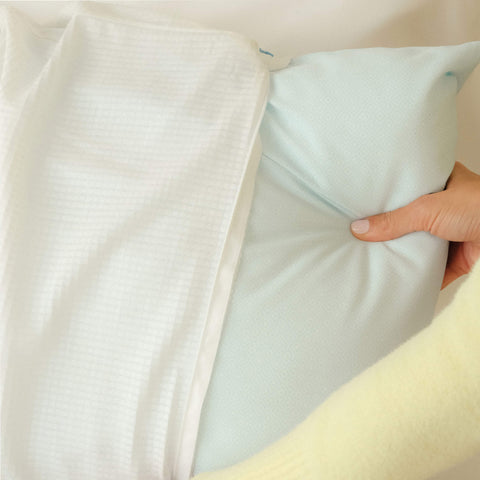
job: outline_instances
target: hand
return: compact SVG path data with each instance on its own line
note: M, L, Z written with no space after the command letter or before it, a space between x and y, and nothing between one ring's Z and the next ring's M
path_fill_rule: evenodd
M398 209L369 217L352 223L351 228L353 235L359 239L373 242L390 240L415 231L426 231L438 237L450 241L447 265L442 285L442 289L462 275L469 273L471 269L480 256L480 176L467 168L461 162L456 162L453 170L446 184L446 189L441 192L423 195L407 205Z

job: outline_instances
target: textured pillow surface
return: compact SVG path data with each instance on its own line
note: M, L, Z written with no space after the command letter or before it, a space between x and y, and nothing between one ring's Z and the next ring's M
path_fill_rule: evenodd
M271 73L269 99L260 129L263 152L256 179L255 192L241 257L200 422L193 473L226 467L250 457L294 428L331 393L430 323L441 286L449 243L426 232L415 232L387 242L365 243L352 236L348 227L352 220L401 207L420 196L442 190L454 166L456 139L456 95L480 59L480 41L451 46L392 48L372 48L307 54L293 59L287 67Z
M78 1L72 5L72 13L45 25L37 24L11 7L0 5L0 476L1 480L105 480L188 479L195 443L190 441L191 424L196 431L215 351L204 351L201 342L205 324L215 326L222 319L241 245L231 241L230 231L244 231L257 168L261 152L257 135L267 99L269 74L253 41L240 35L195 25L157 11L143 22L132 7ZM139 16L147 18L148 10L140 9ZM223 289L217 286L220 270Z

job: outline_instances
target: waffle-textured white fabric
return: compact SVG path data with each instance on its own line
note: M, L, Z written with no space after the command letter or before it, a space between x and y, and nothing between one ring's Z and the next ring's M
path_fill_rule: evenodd
M258 130L267 99L269 73L255 42L236 33L211 30L169 17L124 10L119 6L77 4L71 15L52 26L37 25L7 7L0 8L0 226L1 480L36 480L165 479L186 480L190 473L201 407L211 373L222 322L246 224L261 149Z

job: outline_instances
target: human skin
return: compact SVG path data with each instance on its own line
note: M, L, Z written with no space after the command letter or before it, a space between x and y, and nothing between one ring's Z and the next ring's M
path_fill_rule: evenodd
M442 289L459 277L469 273L474 264L480 257L480 176L469 169L461 163L457 161L443 191L435 193L423 195L405 206L398 209L364 218L351 224L351 230L353 235L360 240L374 242L391 240L415 231L426 231L440 238L450 241L447 263L442 285Z

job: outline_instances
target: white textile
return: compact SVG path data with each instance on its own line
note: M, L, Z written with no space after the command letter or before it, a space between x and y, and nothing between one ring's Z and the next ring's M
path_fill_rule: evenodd
M0 324L1 480L73 479L189 479L202 401L209 381L228 297L245 229L261 148L257 133L266 103L269 73L255 42L237 33L207 29L167 16L140 18L120 6L77 4L69 17L50 25L37 25L7 7L0 7Z

